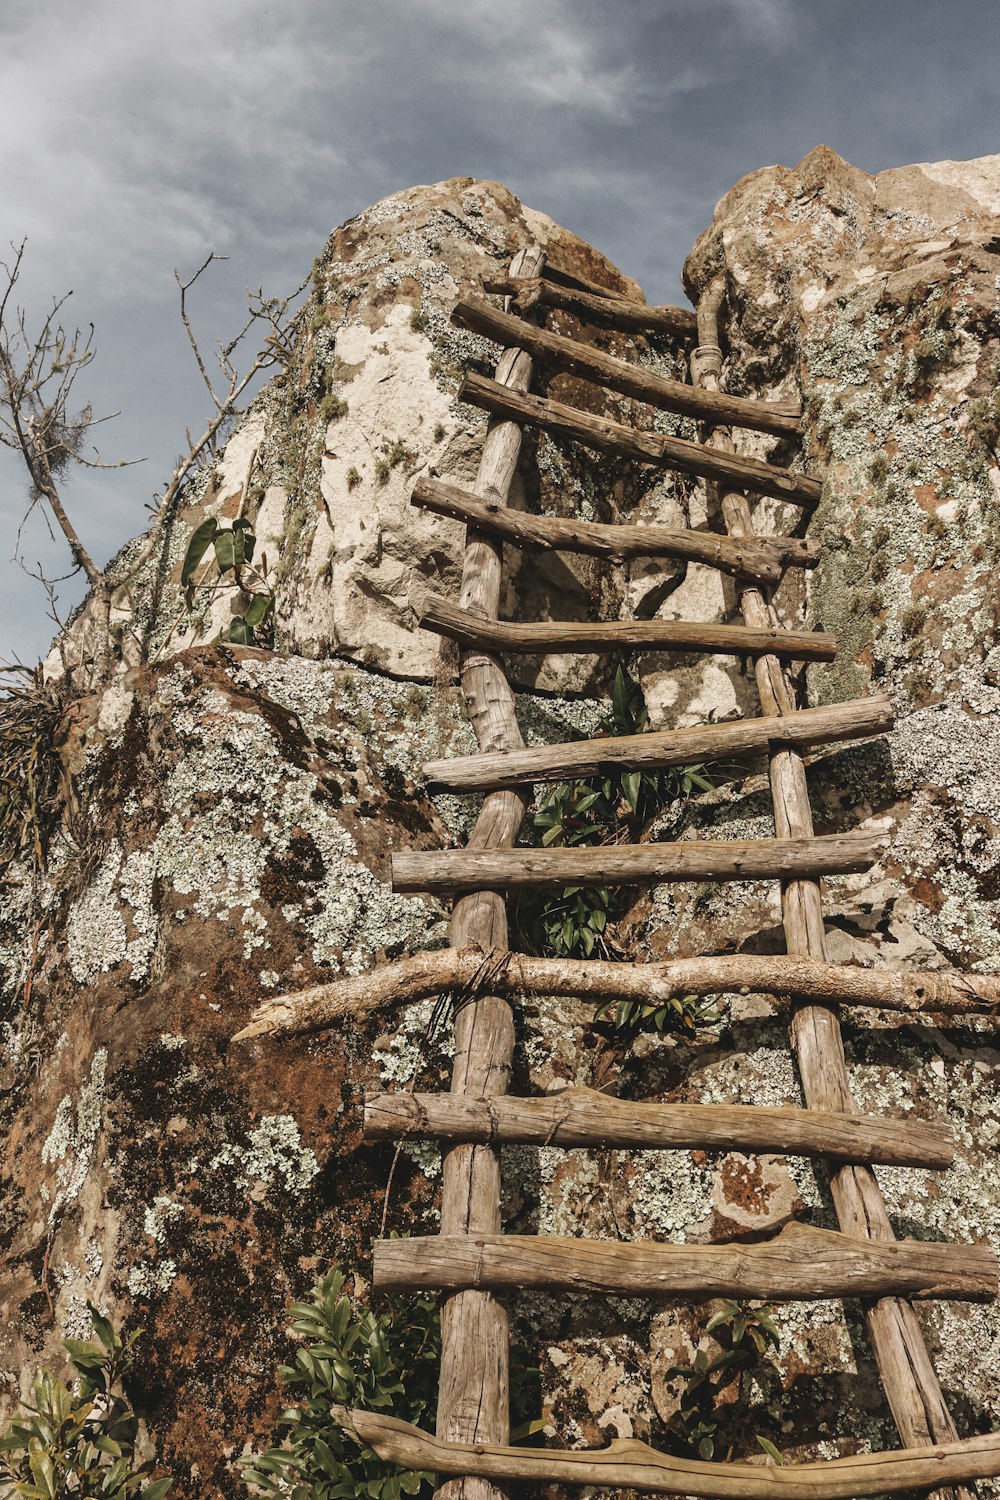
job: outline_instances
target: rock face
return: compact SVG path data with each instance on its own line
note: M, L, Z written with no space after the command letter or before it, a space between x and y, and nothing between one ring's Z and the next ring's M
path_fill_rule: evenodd
M249 515L276 601L274 643L278 649L318 660L337 654L400 677L433 680L442 671L442 647L436 638L415 629L414 605L427 589L455 592L464 533L460 524L415 509L408 501L415 475L425 473L461 482L474 478L486 418L454 398L462 376L469 368L493 375L497 351L487 340L451 327L448 316L461 291L478 290L481 278L505 274L515 253L530 241L543 243L550 263L625 294L642 294L601 255L541 214L525 208L501 185L457 179L389 197L337 230L316 263L304 325L285 375L265 391L215 469L185 498L161 554L150 562L136 617L118 622L148 657L213 639L240 607L234 594L200 592L196 612L178 611L175 585L190 531L207 516ZM541 437L527 445L512 503L612 520L623 512L657 520L680 516L685 491L671 476L582 454L572 445ZM523 557L511 554L509 607L539 616L586 617L595 597L611 612L648 598L651 613L673 575L661 569L610 570L588 559ZM522 665L521 681L550 689L585 688L597 663L566 658ZM679 369L674 345L598 331L585 335L667 374ZM551 394L627 418L637 405L566 376L552 381ZM661 414L657 425L693 435L692 424ZM571 314L559 314L559 327L579 326Z
M311 1039L231 1047L256 1000L445 941L444 909L388 890L388 852L462 843L477 800L431 795L419 776L423 760L472 749L448 650L413 627L412 601L423 587L455 592L463 530L408 505L417 472L471 478L485 422L454 398L463 368L490 369L495 349L447 325L454 298L539 238L555 265L640 296L603 257L496 185L464 179L395 195L339 229L318 261L302 334L283 376L262 394L216 467L188 492L128 611L119 611L123 667L105 693L72 705L60 739L68 802L43 875L13 864L0 887L0 957L4 983L0 1367L10 1399L40 1361L57 1362L60 1336L86 1336L88 1297L122 1324L150 1330L131 1393L181 1494L239 1493L230 1459L273 1429L285 1306L336 1256L363 1272L382 1219L393 1150L362 1145L360 1098L366 1087L445 1087L450 1059L430 1002ZM999 160L907 168L871 179L821 147L792 171L774 167L746 178L721 203L686 266L693 300L720 270L728 278L728 388L756 395L804 393L806 465L829 478L810 532L826 549L806 595L801 576L781 585L780 610L838 633L842 659L808 674L811 702L890 687L900 720L885 742L817 756L810 771L819 832L892 820L897 838L883 869L828 885L832 955L862 963L996 968L999 651L994 634L1000 398L996 390ZM513 1231L697 1240L759 1234L794 1216L833 1224L825 1182L807 1163L686 1153L594 1153L518 1147L504 1153L505 1219ZM844 1027L859 1106L954 1119L961 1155L949 1175L879 1169L898 1232L997 1240L1000 1220L989 1159L999 1133L994 1038L975 1027L900 1026L871 1017ZM763 1003L733 1000L726 1021L689 1042L644 1038L625 1048L585 1007L541 1000L518 1014L517 1089L591 1083L633 1098L800 1102L782 1019ZM667 1371L703 1341L704 1318L624 1301L525 1297L514 1308L518 1334L540 1372L543 1406L565 1443L662 1432L678 1401ZM856 1311L834 1304L781 1310L780 1370L768 1397L789 1453L894 1444ZM507 611L529 618L630 614L714 619L733 609L732 584L701 568L623 569L509 553ZM558 513L703 524L714 519L701 487L544 439L527 443L514 502ZM635 903L618 934L634 955L780 946L777 896L764 885L658 889ZM177 586L188 539L203 518L251 518L276 602L273 637L253 648L210 644L238 607L233 595L201 589L189 614ZM920 1315L961 1430L1000 1423L1000 1321L996 1309L935 1305ZM595 730L607 669L584 659L519 663L519 719L530 744ZM678 723L757 707L739 662L641 661L654 715ZM754 773L666 811L653 836L754 837L773 832L765 779ZM400 1154L385 1211L389 1230L432 1230L439 1153L421 1145ZM562 376L547 387L567 400L693 436L686 425ZM675 347L590 330L585 336L669 375L683 368ZM790 531L800 513L762 501L768 526ZM782 457L768 439L751 439L747 452Z

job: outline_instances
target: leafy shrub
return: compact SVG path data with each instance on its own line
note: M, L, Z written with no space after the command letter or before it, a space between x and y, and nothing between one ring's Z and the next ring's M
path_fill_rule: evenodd
M635 837L657 812L677 798L713 788L702 764L643 771L610 770L601 776L551 784L538 801L532 823L542 847L577 847L616 843ZM621 956L607 928L622 913L621 895L604 887L588 888L573 886L554 892L524 894L517 903L516 916L523 941L533 951L561 957ZM648 713L640 687L619 668L614 679L611 713L598 735L635 736L649 730Z
M682 1452L710 1461L716 1454L720 1425L720 1395L736 1381L736 1401L728 1410L736 1417L753 1413L750 1402L752 1385L774 1374L773 1353L781 1341L769 1307L751 1307L750 1303L725 1300L706 1325L705 1332L713 1335L721 1350L713 1359L702 1348L697 1351L690 1366L672 1365L667 1377L684 1377L679 1407L668 1427ZM780 1464L781 1454L768 1437L755 1431L756 1443Z
M285 1409L278 1424L284 1429L284 1444L239 1461L247 1485L263 1495L293 1500L392 1500L433 1488L433 1474L401 1469L380 1460L370 1448L357 1446L334 1422L330 1409L333 1402L373 1411L391 1410L393 1415L418 1425L435 1412L440 1351L439 1315L433 1296L394 1296L379 1313L357 1307L343 1291L346 1276L336 1263L314 1286L306 1301L292 1303L289 1331L301 1340L293 1364L278 1369L286 1391L296 1393L296 1402Z
M607 1003L596 1012L595 1019L610 1018L621 1040L630 1041L641 1033L666 1033L693 1038L699 1028L713 1025L721 1019L714 1003L694 995L672 997L661 1005L625 1000Z
M104 1500L162 1500L173 1481L168 1477L147 1482L154 1463L136 1463L137 1417L117 1387L134 1360L133 1350L139 1331L122 1341L109 1322L89 1303L98 1343L68 1339L63 1342L76 1377L72 1388L45 1369L35 1374L32 1403L25 1414L12 1417L0 1435L0 1494L33 1500L83 1500L97 1496Z

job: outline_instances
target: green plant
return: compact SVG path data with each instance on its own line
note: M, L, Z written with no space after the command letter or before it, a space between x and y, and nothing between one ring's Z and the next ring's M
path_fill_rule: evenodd
M359 487L362 481L362 477L356 466L351 465L346 474L346 482L348 490L351 491Z
M88 1303L98 1343L68 1339L63 1342L76 1377L72 1388L45 1369L36 1374L28 1413L11 1417L0 1436L0 1489L5 1497L17 1495L29 1500L84 1500L88 1497L123 1500L136 1495L141 1500L162 1500L173 1481L168 1477L148 1482L154 1463L136 1461L137 1417L117 1387L132 1364L138 1331L123 1341L106 1318Z
M599 1008L594 1019L610 1019L621 1040L630 1041L642 1033L666 1033L694 1038L699 1028L716 1024L721 1017L714 1003L694 995L672 997L661 1005L632 1001L611 1002Z
M430 320L426 311L421 308L414 308L411 312L409 319L409 325L412 330L416 332L424 332L428 328Z
M533 818L533 831L543 847L579 847L618 842L636 835L661 808L678 797L713 787L701 764L654 771L620 771L613 768L601 776L552 784L538 801ZM528 893L519 900L515 913L525 944L534 950L563 957L619 956L607 928L620 912L620 895L603 887L589 888L573 886L540 895ZM625 736L643 734L648 728L648 712L639 686L619 667L614 678L611 712L598 734Z
M251 566L257 541L251 523L246 517L237 516L229 528L220 527L217 517L210 517L201 523L192 534L182 566L181 581L187 608L193 609L197 587L209 580L199 576L199 570L206 553L212 547L216 576L211 588L233 587L250 596L243 613L234 615L226 628L217 639L239 645L258 644L258 635L272 614L275 596L266 581L266 559L262 558L260 570ZM231 572L233 577L231 585L225 580Z
M293 1364L279 1367L285 1391L295 1393L295 1402L284 1410L278 1424L285 1430L283 1444L238 1461L247 1485L263 1495L299 1500L391 1500L432 1488L432 1474L401 1469L380 1460L371 1449L357 1446L331 1418L331 1402L368 1410L385 1411L419 1425L434 1411L440 1348L439 1317L435 1299L429 1296L393 1297L380 1312L361 1308L344 1293L345 1273L336 1263L312 1289L305 1301L292 1303L289 1331L300 1340Z
M780 1336L772 1318L773 1308L726 1300L705 1325L705 1333L714 1337L720 1351L713 1359L699 1347L690 1365L674 1365L668 1370L668 1377L684 1378L679 1407L667 1427L682 1450L707 1461L716 1456L722 1415L719 1397L736 1383L734 1413L745 1415L750 1404L751 1386L774 1373L773 1355L780 1343ZM760 1447L780 1464L783 1457L767 1435L753 1433ZM732 1443L727 1443L726 1458L732 1452Z

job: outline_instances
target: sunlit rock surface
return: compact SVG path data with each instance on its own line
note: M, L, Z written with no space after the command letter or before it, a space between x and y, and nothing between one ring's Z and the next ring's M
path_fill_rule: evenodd
M361 1097L366 1087L446 1087L449 1032L429 1002L302 1041L229 1045L258 999L444 942L446 910L388 890L390 850L462 844L477 801L428 794L420 763L472 749L448 647L414 629L412 601L425 586L455 593L463 530L408 505L416 473L471 478L485 422L454 398L464 367L490 371L497 350L448 327L451 303L539 236L555 262L615 289L638 292L598 254L494 184L462 179L395 195L338 230L317 262L306 324L285 376L264 391L214 471L188 493L123 630L125 665L103 697L75 704L65 723L63 761L73 795L41 881L14 867L0 889L0 957L4 983L0 1368L8 1401L65 1335L86 1336L88 1297L122 1324L150 1330L131 1393L181 1494L238 1493L230 1459L273 1429L285 1307L336 1255L365 1274L378 1229L433 1232L440 1153L429 1144L394 1150L360 1142ZM729 389L806 401L805 466L829 479L809 532L826 546L809 586L792 574L778 595L781 615L836 631L842 659L809 674L811 702L888 687L900 711L895 733L872 745L817 755L810 768L818 831L893 822L897 839L883 869L828 883L831 957L861 963L997 968L998 661L991 571L997 567L997 160L907 168L871 179L821 147L797 168L752 173L724 199L686 266L692 296L723 270L733 310L726 332ZM521 1232L700 1241L769 1233L792 1217L833 1225L823 1176L804 1162L684 1153L595 1153L516 1147L504 1151L505 1223ZM960 1160L949 1174L878 1170L898 1232L997 1242L998 1053L986 1028L914 1026L852 1013L844 1029L859 1108L954 1120ZM631 1098L800 1103L783 1017L761 1000L738 999L691 1044L648 1037L622 1048L587 1007L544 999L518 1008L517 1090L591 1084ZM616 1434L661 1438L678 1400L668 1368L694 1354L708 1310L658 1309L635 1301L521 1296L512 1307L525 1361L540 1369L542 1407L562 1442L600 1444ZM780 1366L765 1394L778 1426L764 1429L792 1456L895 1444L857 1309L825 1304L780 1310ZM506 611L525 619L630 614L716 619L732 614L734 585L702 568L621 569L508 552ZM526 442L515 504L590 517L718 524L701 487L540 438ZM742 884L655 889L637 900L617 935L630 955L781 948L777 892ZM236 604L203 591L189 616L178 589L181 559L199 521L241 513L254 519L277 604L273 646L212 646ZM1000 1423L1000 1320L995 1309L937 1305L920 1313L961 1431ZM606 670L577 657L518 663L519 716L529 744L594 731ZM758 709L741 662L649 657L639 663L654 716L675 723ZM773 833L766 781L759 769L664 812L652 836L767 837ZM552 394L689 436L692 428L562 376ZM683 368L675 347L591 331L596 343L670 374ZM765 529L803 526L800 512L766 501L756 508ZM757 1452L753 1411L729 1422L737 1454ZM739 438L748 453L788 458L770 439Z

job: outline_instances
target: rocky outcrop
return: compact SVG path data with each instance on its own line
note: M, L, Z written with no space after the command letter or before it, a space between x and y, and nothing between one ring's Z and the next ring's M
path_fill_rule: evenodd
M396 194L338 230L317 263L302 333L282 376L262 393L217 465L187 492L128 609L117 612L122 668L104 694L75 704L61 736L68 803L44 872L10 866L0 889L0 956L4 986L0 1297L7 1315L0 1365L8 1396L65 1334L86 1334L86 1299L149 1335L132 1394L182 1494L237 1492L229 1460L274 1418L284 1308L335 1255L363 1269L378 1226L421 1232L434 1224L438 1152L407 1145L391 1175L392 1149L360 1142L360 1097L367 1086L445 1087L450 1059L431 1001L308 1040L229 1045L261 994L292 989L444 941L445 912L429 899L393 896L385 879L391 848L438 848L463 841L477 800L431 795L419 776L423 760L472 748L447 649L413 628L412 603L423 586L454 592L462 529L408 505L415 474L471 477L484 419L454 398L463 368L488 368L496 350L447 323L454 297L539 237L556 265L639 295L603 257L495 184L462 179ZM878 745L817 756L809 769L819 831L895 822L893 854L874 875L829 882L831 956L861 962L996 968L997 664L991 571L997 564L998 429L995 213L1000 161L907 168L872 179L821 148L797 167L752 173L723 200L686 266L693 299L719 271L726 275L728 388L752 395L805 395L808 470L829 476L810 532L825 548L812 583L791 575L778 596L783 617L833 629L845 644L838 664L810 669L806 692L816 703L887 685L900 708L897 730ZM520 1146L504 1154L507 1223L516 1231L698 1240L758 1234L794 1216L832 1224L823 1177L804 1163L686 1153L592 1153ZM899 1231L996 1240L1000 1226L988 1157L997 1137L994 1039L974 1027L919 1027L869 1018L845 1031L861 1107L954 1118L961 1154L951 1174L878 1170ZM782 1019L761 1002L734 999L725 1023L683 1043L645 1038L625 1049L585 1007L544 1000L520 1007L516 1087L594 1084L630 1097L799 1102ZM523 1296L515 1307L518 1336L539 1370L545 1411L566 1443L658 1432L677 1406L667 1370L691 1355L704 1320L631 1302ZM893 1443L857 1318L833 1305L782 1312L781 1381L769 1398L790 1452ZM630 614L716 619L733 609L732 582L699 567L612 569L579 559L509 554L507 612L529 618ZM514 502L558 514L715 523L703 488L541 437L526 444ZM656 890L636 903L618 934L636 955L779 946L775 893L749 884ZM210 644L235 612L233 593L200 591L189 613L179 590L180 563L197 524L240 514L253 520L276 613L256 648ZM1000 1421L1000 1323L995 1309L939 1306L921 1315L961 1429ZM518 717L530 744L595 729L605 667L583 658L520 662ZM741 663L662 658L640 663L654 715L669 723L757 708ZM765 780L755 773L667 810L653 836L755 837L773 832ZM592 331L586 336L668 374L682 368L676 347ZM630 403L563 376L548 385L569 401L629 417ZM757 514L776 530L801 526L800 512L762 501ZM771 439L751 438L745 451L784 459ZM689 435L685 424L644 411L643 420Z
M158 658L215 637L241 607L238 594L200 591L194 613L180 606L177 582L188 537L205 517L249 516L258 537L257 559L276 600L272 640L278 650L316 659L340 655L399 677L434 680L452 659L433 636L416 630L414 607L426 589L454 591L464 528L410 506L409 497L416 474L471 482L487 418L454 398L465 370L493 373L497 350L487 340L450 326L449 314L461 291L478 290L482 277L504 275L515 253L530 241L543 244L551 264L631 296L642 294L601 255L496 184L456 179L392 195L338 229L315 264L302 330L285 373L264 391L216 466L188 491L138 592L134 616L122 609L117 624L132 658ZM672 477L579 451L574 444L541 437L527 445L513 496L514 505L610 520L626 515L674 521L683 515L685 488ZM651 614L681 572L645 567L611 570L587 558L511 556L509 609L541 617L587 617L595 598L610 612L644 605ZM521 666L520 681L552 690L585 689L599 663L561 658ZM624 337L603 329L584 335L665 373L677 373L679 356L671 341ZM552 395L626 417L636 406L569 376L551 381ZM694 434L687 420L658 414L663 429ZM558 326L579 328L576 318L563 312Z

